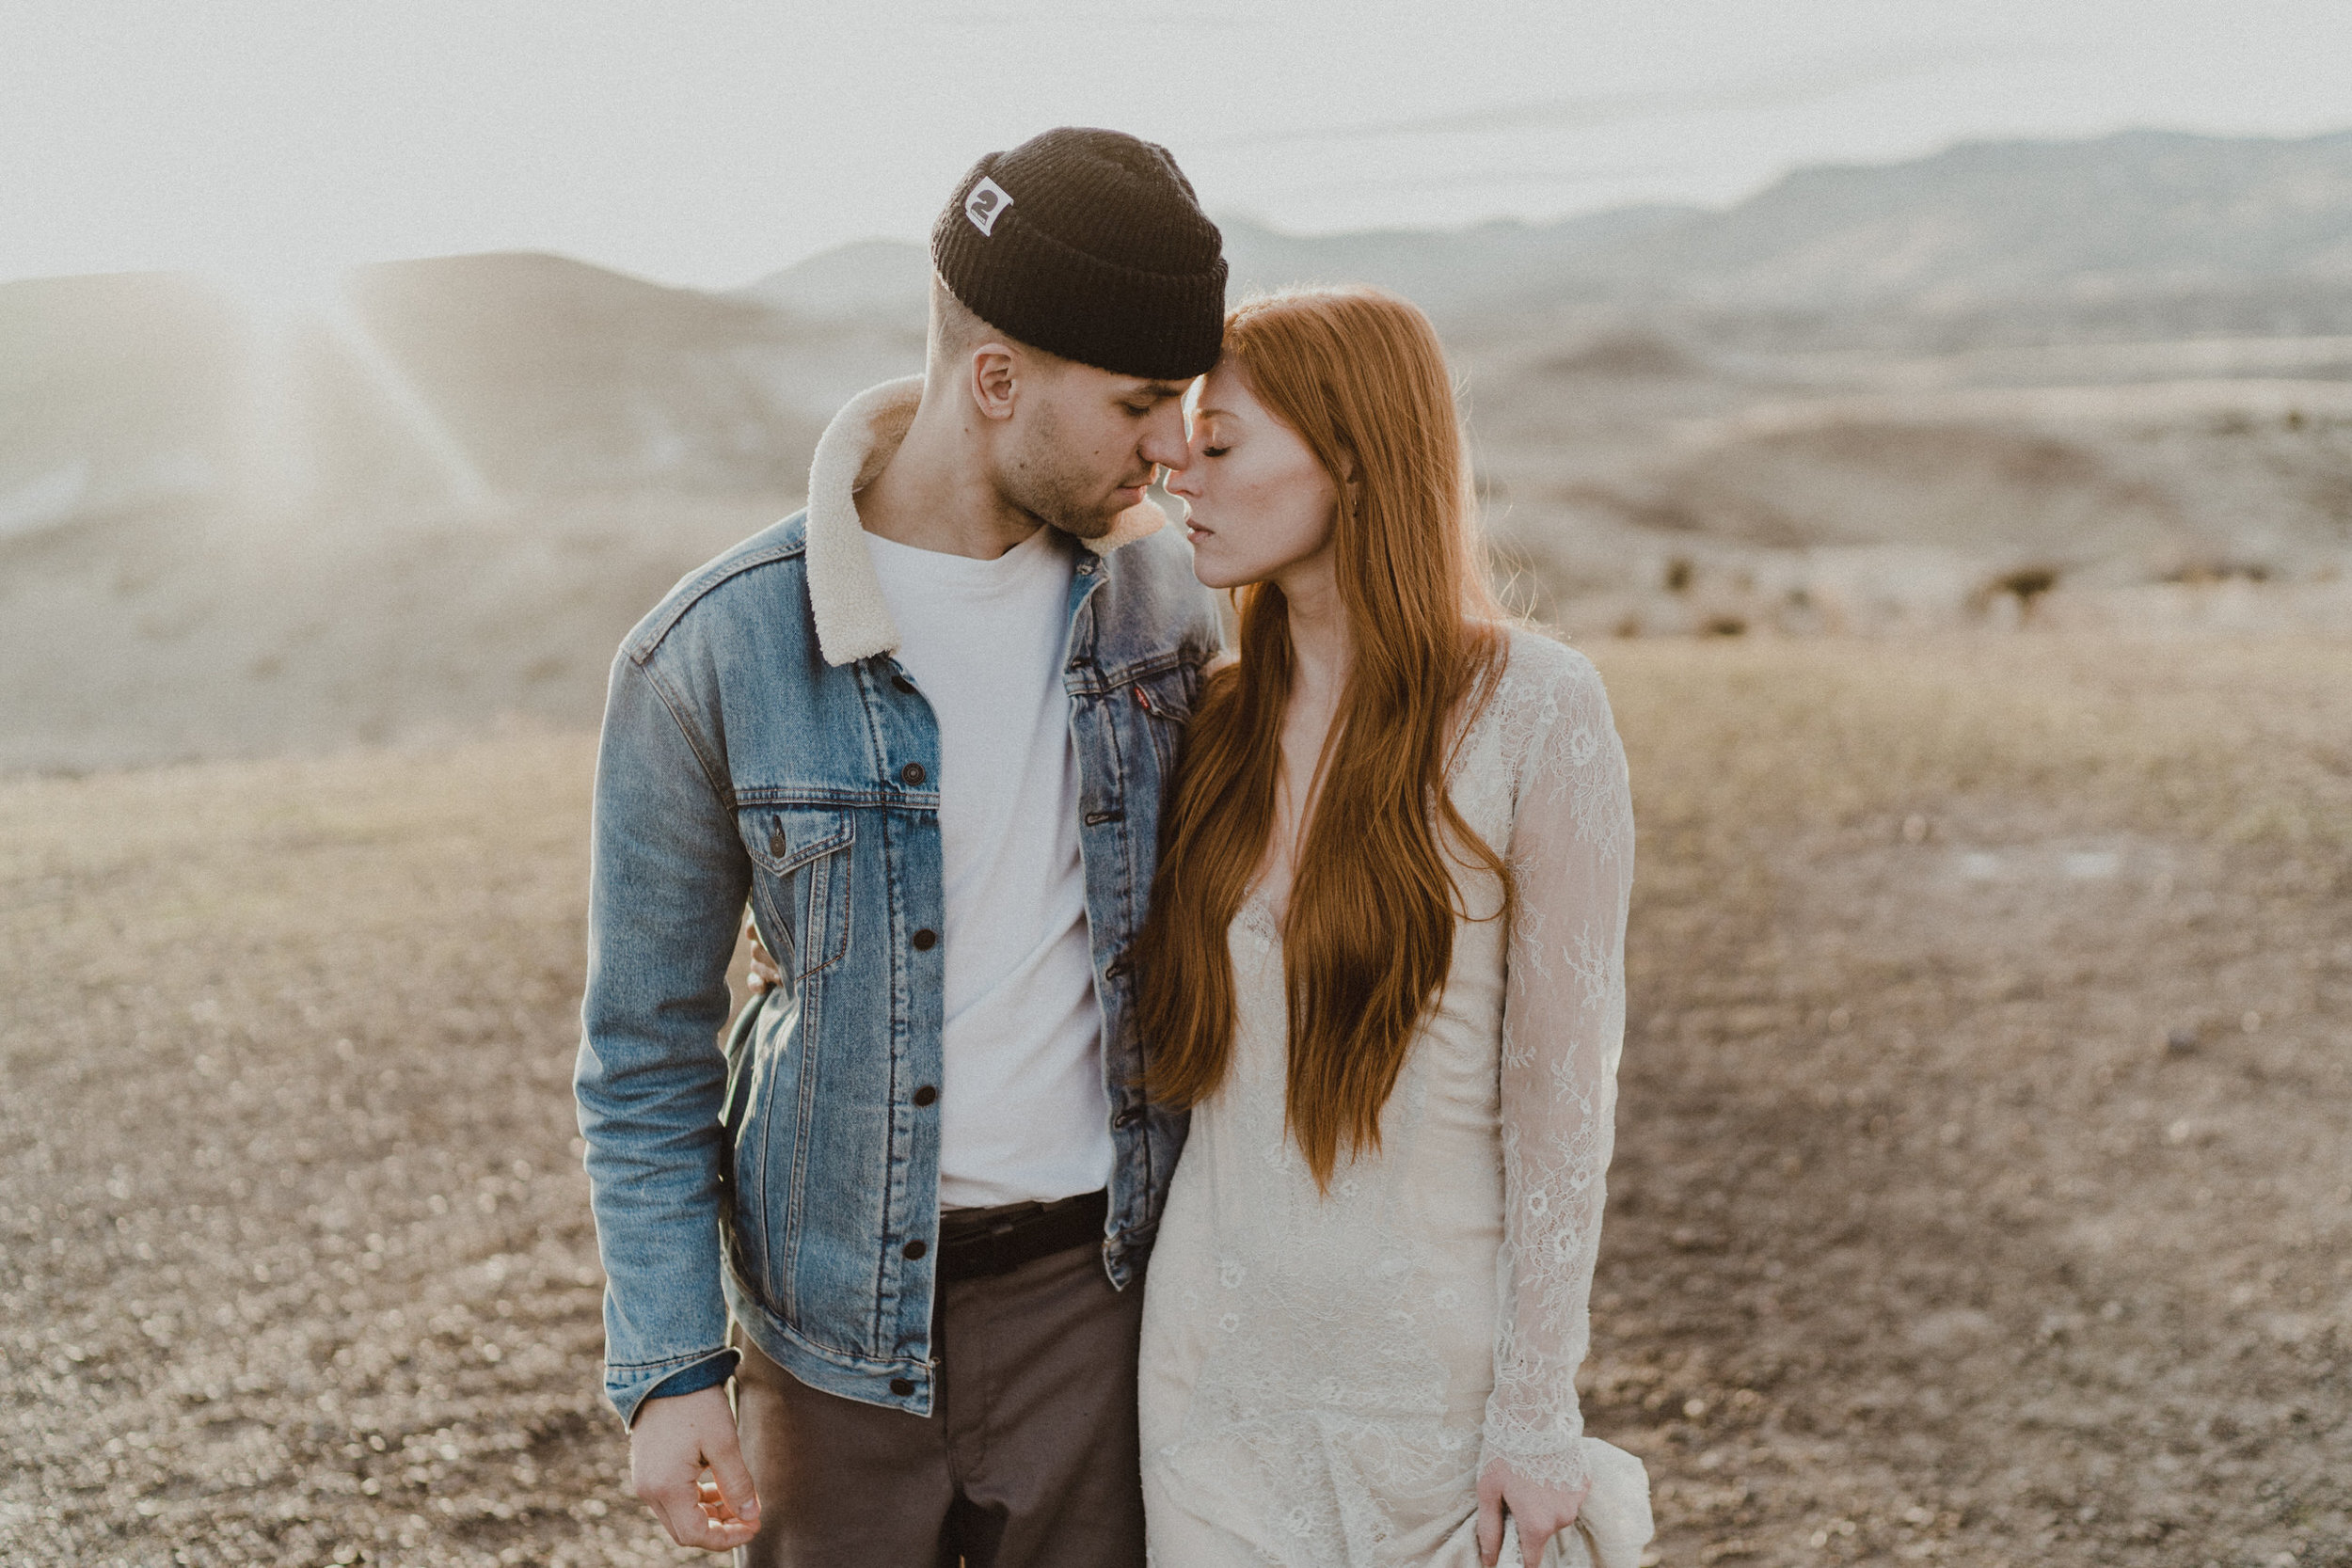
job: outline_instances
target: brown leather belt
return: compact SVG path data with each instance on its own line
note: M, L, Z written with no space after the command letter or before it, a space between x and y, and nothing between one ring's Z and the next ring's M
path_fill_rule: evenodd
M1107 1211L1107 1191L1099 1190L1049 1202L1032 1201L982 1209L950 1209L941 1214L936 1277L944 1281L997 1275L1033 1260L1087 1244L1103 1243Z

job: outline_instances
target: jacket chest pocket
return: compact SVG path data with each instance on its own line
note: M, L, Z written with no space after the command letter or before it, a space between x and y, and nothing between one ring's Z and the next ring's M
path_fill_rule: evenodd
M1152 752L1163 781L1172 777L1184 729L1191 716L1200 678L1194 666L1182 665L1140 679L1130 688L1136 719Z
M773 954L781 969L799 982L837 962L847 952L850 932L850 877L855 824L854 813L832 808L756 806L739 811L739 827L755 868L752 896L763 927L789 944L789 951Z

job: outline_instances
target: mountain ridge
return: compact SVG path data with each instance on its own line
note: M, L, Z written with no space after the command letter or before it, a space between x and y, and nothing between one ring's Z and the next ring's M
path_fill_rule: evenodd
M2017 305L2045 331L2075 326L2111 336L2124 301L2177 302L2185 311L2212 313L2214 298L2236 293L2252 302L2225 330L2261 325L2281 285L2327 293L2324 317L2297 330L2342 330L2352 319L2352 129L2302 137L2233 137L2140 127L2090 139L1979 138L1905 161L1804 166L1723 209L1637 204L1537 224L1506 218L1455 230L1385 229L1318 235L1291 235L1245 218L1223 218L1236 294L1294 283L1372 282L1393 288L1456 324L1478 311L1561 307L1624 315L1905 311L1942 322ZM853 268L867 281L867 305L905 321L929 268L921 245L870 239L795 263L738 292L788 309L824 310L841 276Z
M2267 584L2244 611L2352 625L2352 132L2289 140L2137 132L2085 142L1964 143L1921 160L1800 169L1727 209L1622 208L1555 222L1303 237L1229 222L1235 293L1290 282L1383 282L1430 309L1465 391L1489 531L1537 614L1584 634L1929 626L2041 615L2192 612L2202 583ZM349 274L332 296L257 302L184 275L128 275L0 283L0 615L14 635L0 672L0 768L84 767L468 731L505 713L564 725L593 722L617 641L679 576L798 505L818 432L856 390L921 367L929 261L921 246L876 241L830 252L729 293L673 287L543 252L390 261Z

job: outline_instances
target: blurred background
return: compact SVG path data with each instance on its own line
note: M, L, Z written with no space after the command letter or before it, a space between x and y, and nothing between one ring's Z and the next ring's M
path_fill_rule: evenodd
M920 367L928 223L970 162L1057 122L1116 125L1169 146L1225 230L1235 297L1292 282L1378 281L1428 309L1454 356L1507 593L1601 663L1633 761L1644 843L1620 1146L1586 1396L1592 1429L1645 1454L1658 1486L1661 1562L2352 1563L2352 12L2338 3L1673 1L1646 8L1284 4L1147 14L1104 3L171 5L24 0L0 14L0 1557L29 1562L612 1562L666 1555L615 1481L622 1439L595 1397L599 1280L569 1119L592 733L618 638L686 570L798 506L817 433L851 392Z

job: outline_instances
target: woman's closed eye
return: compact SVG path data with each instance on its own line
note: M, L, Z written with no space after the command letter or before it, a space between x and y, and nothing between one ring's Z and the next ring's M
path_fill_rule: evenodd
M1230 447L1213 446L1204 446L1201 450L1201 456L1209 458L1222 457L1230 451Z

